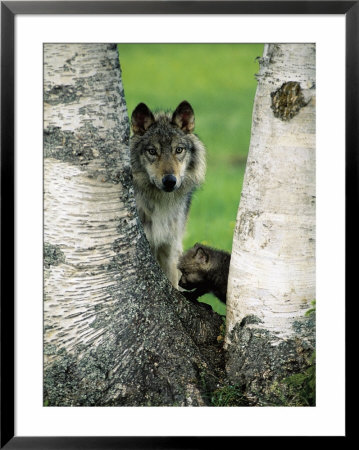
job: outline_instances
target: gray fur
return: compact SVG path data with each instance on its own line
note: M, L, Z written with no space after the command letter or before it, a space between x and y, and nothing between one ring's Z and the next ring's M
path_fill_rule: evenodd
M198 243L182 255L179 260L178 267L182 274L179 284L182 288L189 290L196 289L192 292L190 292L185 296L193 300L207 293L212 293L223 302L226 303L227 288L229 268L231 255L227 252L219 250Z
M173 285L177 289L179 274L177 267L178 259L182 252L182 239L187 219L192 193L204 180L206 167L204 146L197 136L192 133L194 126L194 113L188 102L182 102L177 108L173 114L161 112L154 114L143 103L138 105L132 113L132 126L133 134L130 141L131 157L131 163L137 208L144 228L145 233L155 257ZM174 188L170 192L166 191L163 181L166 175L172 175L176 181Z

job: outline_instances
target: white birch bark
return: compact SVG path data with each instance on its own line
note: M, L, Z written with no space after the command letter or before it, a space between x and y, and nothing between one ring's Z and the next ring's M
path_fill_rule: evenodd
M44 400L49 406L190 405L204 405L209 401L203 386L214 386L223 371L223 357L216 338L220 334L221 318L199 304L190 304L168 281L152 256L136 211L129 160L129 127L116 45L102 44L45 44L44 49Z
M268 330L283 338L293 335L292 322L302 316L315 298L315 46L311 44L283 44L279 45L266 45L261 63L254 106L251 139L242 194L235 229L228 287L227 312L227 344L230 343L230 331L248 315L255 315L263 321L258 326ZM292 117L275 117L272 107L272 93L288 82L299 83L304 98L297 114ZM293 84L284 95L291 96L294 88Z
M271 44L266 46L261 60L254 106L250 146L243 187L234 234L227 295L227 315L225 345L227 350L226 369L229 382L241 386L249 403L253 405L289 404L295 396L283 380L290 375L304 371L310 366L315 345L315 315L306 318L305 314L315 297L315 44Z
M71 352L78 343L98 343L103 340L104 332L88 327L95 319L96 306L111 302L111 290L116 286L116 272L107 268L115 254L113 247L114 240L124 236L117 229L120 220L128 220L134 227L135 221L129 206L121 197L122 184L114 184L115 171L130 169L128 154L121 149L126 143L126 133L124 139L120 134L120 127L126 127L126 107L120 96L120 72L116 58L117 52L115 47L84 44L58 45L49 44L44 47L44 125L45 133L44 186L44 241L48 256L57 252L61 257L60 264L52 264L44 274L44 314L45 346L54 345ZM107 166L111 158L115 161L112 177L108 173ZM140 237L138 233L132 237L134 246ZM44 361L46 365L50 356L45 352Z

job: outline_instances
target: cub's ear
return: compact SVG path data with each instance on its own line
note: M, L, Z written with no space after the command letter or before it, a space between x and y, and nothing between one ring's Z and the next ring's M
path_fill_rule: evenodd
M209 259L209 255L208 254L202 247L198 247L194 256L195 260L198 262L202 264L207 263Z
M155 120L153 115L149 108L143 103L139 103L136 107L132 113L131 120L132 129L135 134L139 134L141 135L145 133L149 126L153 124Z
M186 133L190 133L194 130L195 122L194 112L191 106L187 101L182 101L178 106L173 114L172 119L172 123L176 125L183 131Z

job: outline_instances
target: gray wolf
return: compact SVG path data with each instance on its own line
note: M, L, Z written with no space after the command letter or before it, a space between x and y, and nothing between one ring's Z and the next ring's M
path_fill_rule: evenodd
M223 302L226 303L227 287L230 262L231 257L230 253L203 245L197 244L182 255L179 260L178 267L182 274L179 282L179 286L187 290L195 290L184 295L189 299L194 300L207 293L212 293Z
M204 145L193 132L195 121L194 112L191 106L187 101L182 101L173 113L156 112L154 115L144 103L140 103L134 110L131 117L131 123L133 134L130 142L131 164L137 209L153 254L174 287L178 288L179 272L177 268L178 259L182 252L182 240L193 193L204 180L206 167L205 157L206 153Z

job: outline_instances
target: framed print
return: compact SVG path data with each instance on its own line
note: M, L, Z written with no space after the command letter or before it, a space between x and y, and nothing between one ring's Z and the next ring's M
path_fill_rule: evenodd
M348 214L357 200L358 2L218 2L214 1L136 2L11 2L1 2L1 213L1 448L198 448L218 439L263 436L347 436L345 417L345 293L351 291L348 269L358 222Z

